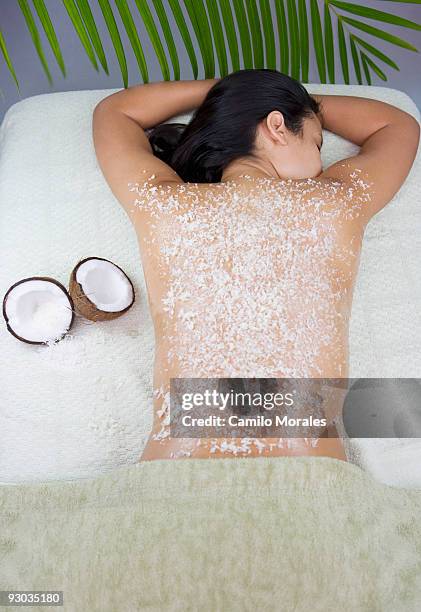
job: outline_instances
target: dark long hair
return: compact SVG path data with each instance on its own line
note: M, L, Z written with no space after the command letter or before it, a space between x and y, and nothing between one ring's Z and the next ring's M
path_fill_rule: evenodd
M209 90L203 102L195 111L189 123L163 123L147 131L154 154L172 167L185 182L219 182L226 167L233 161L241 157L253 155L257 128L259 123L273 110L278 110L283 114L286 128L295 134L302 134L303 122L304 118L320 112L320 105L307 91L300 82L276 70L270 69L244 69L232 73L221 79Z

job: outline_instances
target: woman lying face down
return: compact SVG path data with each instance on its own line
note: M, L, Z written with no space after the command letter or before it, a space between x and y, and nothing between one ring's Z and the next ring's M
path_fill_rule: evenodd
M341 413L343 396L329 409L329 425L319 437L239 437L235 439L206 436L196 439L171 437L170 380L180 378L347 378L349 363L348 337L352 300L365 226L372 216L388 203L406 178L415 157L419 139L419 125L411 116L384 102L352 96L310 96L301 84L276 70L240 70L222 79L155 83L134 87L105 98L94 110L94 140L98 159L108 183L136 229L155 333L154 412L152 431L140 459L257 456L315 454L346 460L346 453L334 425ZM361 146L359 154L322 168L320 152L325 128ZM164 124L167 119L196 109L189 124ZM301 405L302 417L312 406Z

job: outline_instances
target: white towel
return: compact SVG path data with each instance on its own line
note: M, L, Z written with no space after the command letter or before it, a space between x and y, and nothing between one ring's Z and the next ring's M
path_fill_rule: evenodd
M71 270L81 258L92 256L106 257L124 269L134 282L137 302L125 315L113 321L90 324L79 317L67 338L53 347L24 345L7 332L4 320L0 326L0 482L6 483L90 477L138 460L152 424L152 374L154 339L144 279L135 233L129 219L108 188L96 161L91 132L92 111L98 101L117 89L46 94L32 97L13 105L6 114L0 132L0 290L2 299L8 288L22 278L37 275L52 276L67 286ZM421 375L421 276L418 265L421 258L421 163L419 154L409 176L390 204L371 220L365 234L350 326L350 377L416 377ZM353 439L354 460L384 483L400 485L409 454L421 466L421 440L382 441L384 450L371 452L379 441ZM311 93L373 97L398 106L420 119L418 109L410 97L401 91L380 87L306 84ZM358 147L334 134L325 131L322 153L323 167L357 152ZM421 486L421 474L417 468L410 473L411 486ZM191 114L173 117L172 121L188 121Z

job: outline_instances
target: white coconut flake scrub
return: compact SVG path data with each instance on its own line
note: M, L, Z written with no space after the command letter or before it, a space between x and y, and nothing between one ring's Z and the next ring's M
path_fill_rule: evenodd
M187 183L162 186L149 183L153 176L128 184L134 195L131 215L137 230L156 336L154 388L155 423L151 438L151 450L166 457L245 456L300 451L305 445L308 450L317 446L315 439L171 439L169 432L169 379L179 377L346 378L348 374L348 328L354 283L358 268L362 237L360 214L370 195L361 171L356 170L348 184L332 179L282 180L242 175L236 180L212 184Z

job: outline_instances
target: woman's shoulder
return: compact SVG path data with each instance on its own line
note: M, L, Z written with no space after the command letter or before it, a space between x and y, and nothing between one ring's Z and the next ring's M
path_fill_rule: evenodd
M145 178L129 184L130 190L139 194L148 199L152 198L172 196L185 197L191 196L196 197L202 194L216 193L226 189L233 189L233 187L239 187L239 184L231 182L215 182L211 183L189 182L185 182L181 180L162 181L155 179L153 175L149 178Z
M212 184L198 183L188 183L181 181L157 181L152 178L139 180L129 184L129 189L133 194L133 205L132 209L133 213L146 213L155 216L164 213L175 213L186 209L189 204L198 203L209 190Z
M250 199L254 196L260 199L265 198L267 202L272 198L279 200L293 201L296 207L301 203L305 206L313 204L327 208L332 207L348 211L352 208L356 210L361 203L354 189L344 181L328 177L296 179L281 179L269 177L256 177L245 180L234 179L229 181L208 183L194 183L179 181L156 181L153 177L129 184L130 190L134 193L133 200L134 210L155 215L162 213L172 213L183 212L194 206L203 204L207 206L227 202L241 202L241 198Z

